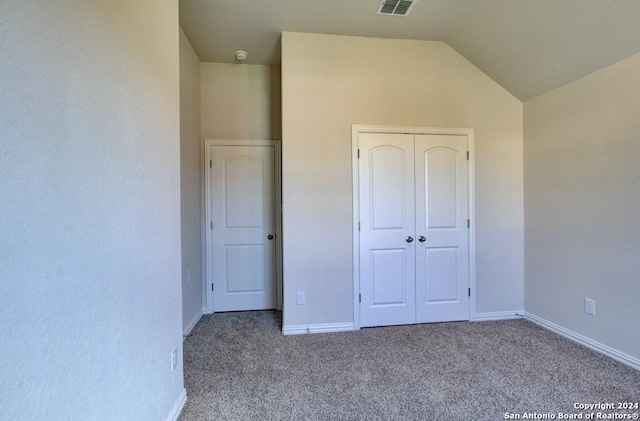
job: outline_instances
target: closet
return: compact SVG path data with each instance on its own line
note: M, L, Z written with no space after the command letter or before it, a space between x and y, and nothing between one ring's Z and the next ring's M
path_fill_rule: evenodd
M469 247L470 243L468 134L438 134L361 132L356 134L358 153L357 163L358 241L359 294L358 299L361 327L464 320L470 320L470 276Z

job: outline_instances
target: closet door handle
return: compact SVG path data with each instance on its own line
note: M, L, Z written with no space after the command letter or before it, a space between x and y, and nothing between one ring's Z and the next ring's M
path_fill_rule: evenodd
M420 236L418 240L421 242L425 242L426 241L426 237L424 236Z
M413 237L409 236L406 237L406 242L409 243L413 242L414 241Z

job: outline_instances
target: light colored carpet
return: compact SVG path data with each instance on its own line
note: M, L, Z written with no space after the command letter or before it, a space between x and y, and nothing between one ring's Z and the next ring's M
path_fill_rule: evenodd
M640 372L571 342L524 320L446 323L364 329L356 332L283 336L280 330L279 314L274 312L219 313L203 317L184 344L185 380L188 400L181 417L182 421L205 420L505 420L505 413L572 413L585 415L591 412L609 413L614 411L583 411L574 409L573 403L640 402Z

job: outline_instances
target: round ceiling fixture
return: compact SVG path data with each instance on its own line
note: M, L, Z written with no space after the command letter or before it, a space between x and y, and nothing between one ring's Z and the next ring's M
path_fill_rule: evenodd
M243 61L247 59L248 55L247 51L239 50L235 52L236 59L240 61Z

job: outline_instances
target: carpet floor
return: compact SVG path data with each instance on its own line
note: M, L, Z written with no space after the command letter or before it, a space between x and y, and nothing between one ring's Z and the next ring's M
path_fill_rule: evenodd
M181 416L180 421L214 420L503 420L513 414L513 419L560 419L559 413L584 417L618 413L636 417L640 410L578 409L575 404L640 403L640 372L565 339L524 320L444 323L362 329L354 332L285 336L281 334L279 312L254 312L226 313L204 316L184 343L184 370L188 401Z

